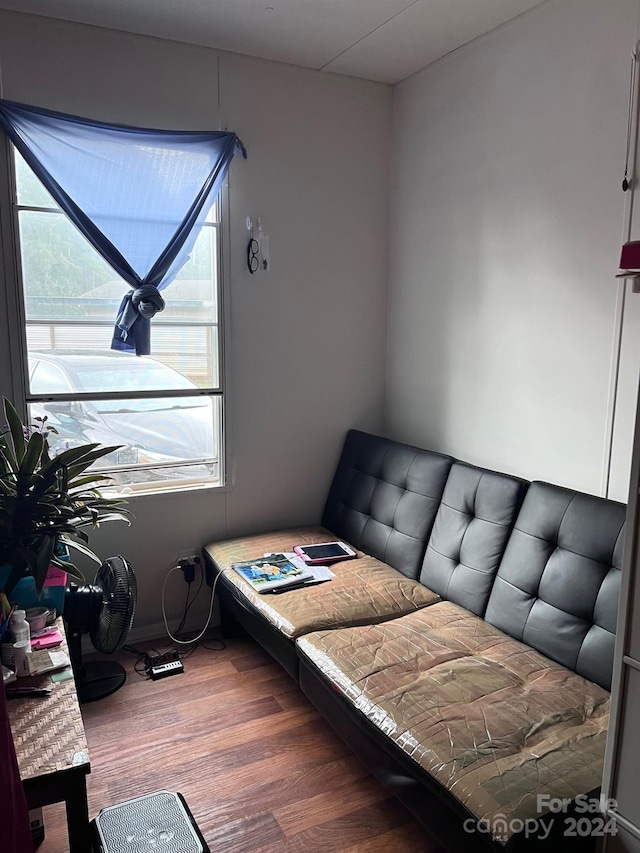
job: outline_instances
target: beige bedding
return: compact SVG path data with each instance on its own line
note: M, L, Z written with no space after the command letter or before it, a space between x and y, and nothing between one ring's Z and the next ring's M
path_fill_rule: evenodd
M403 615L439 601L439 596L415 581L407 578L382 562L358 552L358 558L330 565L335 576L330 582L288 591L278 595L258 593L232 569L226 571L225 576L251 603L253 607L289 638L294 639L308 632L348 625L364 625ZM246 537L208 545L205 550L220 568L228 568L235 562L243 562L270 552L291 551L295 545L335 541L335 535L320 527L278 531L257 536Z
M358 709L481 820L488 822L498 840L505 844L521 820L539 818L537 794L569 799L600 786L608 718L609 694L601 688L548 659L451 602L441 602L384 624L313 633L298 640L298 646Z

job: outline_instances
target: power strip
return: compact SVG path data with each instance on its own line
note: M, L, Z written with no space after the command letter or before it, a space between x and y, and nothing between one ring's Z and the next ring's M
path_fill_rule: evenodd
M156 680L173 675L183 673L184 671L184 666L180 660L175 660L151 666L148 671L152 680Z
M173 661L181 659L180 658L179 652L175 650L171 650L164 653L153 656L150 657L150 666L156 666L168 662Z

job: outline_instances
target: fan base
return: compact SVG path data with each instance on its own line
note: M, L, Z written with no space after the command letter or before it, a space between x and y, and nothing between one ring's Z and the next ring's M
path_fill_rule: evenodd
M104 698L115 692L123 686L126 680L126 671L118 662L105 660L83 663L81 671L76 680L76 684L79 702L86 703Z

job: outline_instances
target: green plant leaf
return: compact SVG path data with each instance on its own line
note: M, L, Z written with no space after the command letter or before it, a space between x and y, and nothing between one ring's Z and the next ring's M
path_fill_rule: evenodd
M72 484L74 479L81 474L92 464L96 461L113 452L118 450L122 445L117 446L110 446L99 448L88 453L76 463L69 466L69 477ZM108 481L112 478L106 473L102 476Z
M83 581L85 576L73 564L58 559L55 554L55 542L59 540L99 564L101 559L88 547L88 536L83 528L97 527L104 522L118 520L130 524L130 512L124 508L126 500L121 498L103 497L98 487L108 485L111 479L107 474L96 471L85 472L93 463L118 449L116 446L102 447L95 443L67 449L57 456L50 457L46 435L52 431L43 418L26 441L24 428L13 406L5 399L5 407L8 429L0 433L0 564L9 563L14 567L9 580L13 585L25 574L31 574L40 593L49 567L53 563Z
M31 575L34 575L36 570L36 555L34 551L26 546L19 545L14 548L16 564L22 567L26 567Z
M3 398L5 417L11 433L16 460L19 464L23 457L25 452L25 430L18 414L11 402L7 398Z
M68 494L69 484L68 469L66 465L65 465L60 468L58 473L59 479L58 487L60 492L63 494Z
M16 474L18 467L14 449L10 445L6 438L6 433L2 433L0 436L0 452L3 458L4 466L6 472Z
M23 576L24 572L24 563L18 559L17 561L13 563L13 567L4 585L4 591L9 598L15 586Z
M82 571L76 566L68 560L62 560L54 555L51 560L51 563L75 578L85 582L86 578Z
M63 541L68 546L78 551L99 564L102 562L98 556L90 549L80 542L65 536Z
M35 433L30 436L28 443L24 446L24 451L18 473L20 477L27 477L31 478L41 457L44 445L44 437L39 433Z
M12 486L5 482L4 477L0 477L0 491L5 495L9 495L14 494L14 490Z
M108 522L117 521L124 521L129 527L131 524L130 518L123 512L119 511L101 515L96 525L99 526L104 523Z
M51 458L49 462L45 463L40 470L40 474L45 476L52 471L57 471L64 466L70 467L94 451L100 446L97 444L93 443L77 447L72 447Z
M42 589L44 585L56 542L57 536L44 535L42 538L41 544L36 553L36 566L34 574L37 594L40 597Z
M75 490L83 487L91 483L99 483L105 485L112 480L111 476L96 473L77 478L77 479L70 478L69 490L70 494L75 494Z

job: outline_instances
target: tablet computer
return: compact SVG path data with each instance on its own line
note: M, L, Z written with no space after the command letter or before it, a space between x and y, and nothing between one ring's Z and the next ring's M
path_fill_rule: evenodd
M294 547L294 552L304 560L309 563L314 564L326 564L348 559L354 558L358 555L348 546L342 542L329 542L317 544L298 546Z

